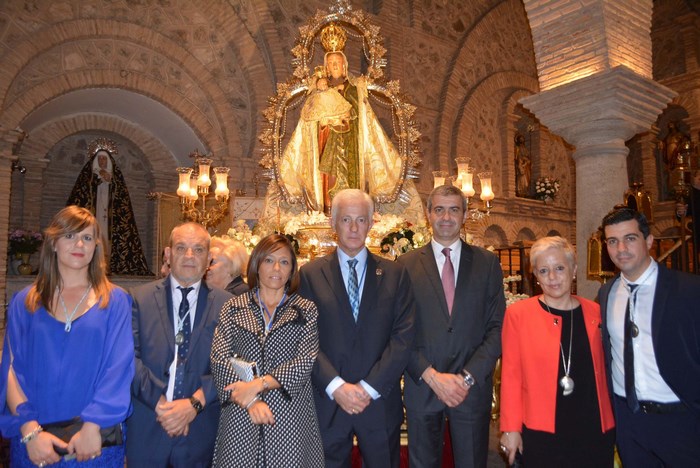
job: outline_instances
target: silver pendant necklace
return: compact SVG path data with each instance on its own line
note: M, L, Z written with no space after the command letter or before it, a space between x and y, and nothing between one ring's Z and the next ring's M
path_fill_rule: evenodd
M182 331L178 331L178 332L175 337L175 342L179 347L184 341L184 334Z
M190 309L188 309L184 316L181 318L176 314L177 320L177 327L178 331L175 336L175 343L179 346L184 343L184 322L188 315L190 315Z
M564 354L563 347L560 340L560 348L564 370L565 375L560 379L559 384L563 391L563 395L566 396L570 395L574 390L574 381L570 376L572 351L573 333L573 308L570 308L570 337L568 358L567 360ZM543 300L548 312L551 314L548 304Z
M59 295L59 300L64 312L65 324L64 328L65 332L70 332L72 328L72 322L75 315L78 309L86 298L91 288L91 285L88 285L87 289L78 303L75 307L70 315L68 315L67 309L60 290L57 288Z
M628 293L628 300L630 303L630 312L631 332L632 338L637 338L639 334L639 328L635 322L636 308L636 296L639 291L639 287L652 275L655 270L653 268L649 268L645 275L633 283L630 282L625 278L621 276L621 279L623 286ZM634 289L630 288L630 284L634 285Z

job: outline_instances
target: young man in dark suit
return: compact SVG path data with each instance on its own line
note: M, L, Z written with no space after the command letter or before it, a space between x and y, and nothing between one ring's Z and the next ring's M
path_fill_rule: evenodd
M222 290L209 288L202 279L210 262L209 248L210 236L204 227L196 223L185 223L173 229L165 255L170 265L170 274L165 278L134 289L133 324L136 364L136 372L132 387L134 412L127 422L127 458L129 467L208 467L211 463L220 409L210 370L210 355L213 336L221 308L231 294Z
M603 326L603 343L615 414L618 451L625 466L697 466L700 459L700 277L665 268L648 255L654 241L644 214L626 207L613 210L604 217L602 224L605 242L611 259L620 270L619 274L600 289L599 296Z
M428 198L427 209L434 236L430 244L399 257L399 263L405 265L411 277L416 305L416 336L405 378L405 399L408 428L409 459L411 467L440 467L445 423L449 421L455 467L485 467L487 462L490 414L492 397L492 374L497 360L501 353L501 331L505 308L502 270L497 257L484 249L466 244L460 238L460 230L467 217L466 202L459 188L444 185L434 189Z
M413 326L414 314L410 280L404 268L397 263L369 254L364 242L372 225L373 203L367 193L354 189L347 189L339 192L332 200L332 225L338 237L338 247L335 252L311 262L301 268L301 295L317 304L320 349L312 375L316 406L325 454L326 467L349 467L353 436L357 437L365 466L380 468L399 467L400 427L403 418L400 379L408 359L414 335Z

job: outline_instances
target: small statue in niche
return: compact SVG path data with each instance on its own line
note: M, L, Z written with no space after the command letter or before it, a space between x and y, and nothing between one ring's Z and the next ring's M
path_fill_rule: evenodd
M516 176L515 180L516 184L516 196L526 198L530 196L530 189L532 162L530 155L525 143L525 137L517 131L514 138L515 148L515 172Z
M689 136L683 133L680 129L679 122L673 121L668 123L668 131L665 138L658 143L658 147L661 154L663 165L661 169L663 172L661 179L663 184L662 193L667 195L672 185L672 174L677 165L679 153L685 141L689 140Z
M143 251L127 187L122 174L112 156L118 154L115 141L99 138L90 143L88 150L90 158L81 170L66 205L75 205L87 208L95 215L102 233L108 270L111 274L130 275L152 275L148 267Z

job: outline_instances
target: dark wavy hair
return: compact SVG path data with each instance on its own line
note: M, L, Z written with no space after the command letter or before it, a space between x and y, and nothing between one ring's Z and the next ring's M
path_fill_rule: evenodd
M290 275L285 286L287 294L290 295L298 289L299 283L299 277L297 265L297 260L293 247L288 238L280 234L271 234L262 239L256 246L251 255L248 265L247 274L248 284L251 290L258 286L258 272L261 261L270 254L281 248L287 248L291 256L292 268Z
M650 234L650 227L646 217L643 213L628 207L625 206L621 207L616 207L604 216L602 223L602 240L605 241L605 227L627 221L634 220L637 222L639 230L643 235L645 240Z
M102 309L108 305L110 293L113 287L106 277L106 270L105 253L99 226L95 218L89 210L73 205L64 208L56 214L44 232L44 241L41 248L38 274L26 298L25 304L28 310L33 313L42 305L50 312L53 304L53 297L56 290L62 288L63 284L58 267L57 255L55 249L56 240L67 234L76 234L92 226L95 231L95 248L93 256L88 266L88 280L94 291Z

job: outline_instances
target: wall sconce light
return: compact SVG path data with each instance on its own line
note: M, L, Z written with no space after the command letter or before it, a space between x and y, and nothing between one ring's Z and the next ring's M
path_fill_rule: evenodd
M489 171L482 172L477 175L481 185L480 199L484 202L484 210L480 210L476 208L469 209L470 199L476 195L476 191L474 187L473 180L474 173L470 166L471 158L465 157L459 157L455 159L458 173L455 183L462 191L467 201L467 209L469 214L469 218L476 220L480 219L484 216L489 216L492 206L491 202L495 197L492 187L492 173Z
M193 167L180 167L176 169L179 178L177 193L180 198L180 205L183 220L196 222L201 224L205 227L217 225L228 212L228 201L230 192L227 186L227 179L229 171L229 167L213 167L216 183L216 188L214 192L215 203L212 207L209 189L212 184L210 175L212 159L205 157L196 150L189 156L195 159ZM202 201L199 208L195 205L198 200ZM209 207L206 206L209 200Z

